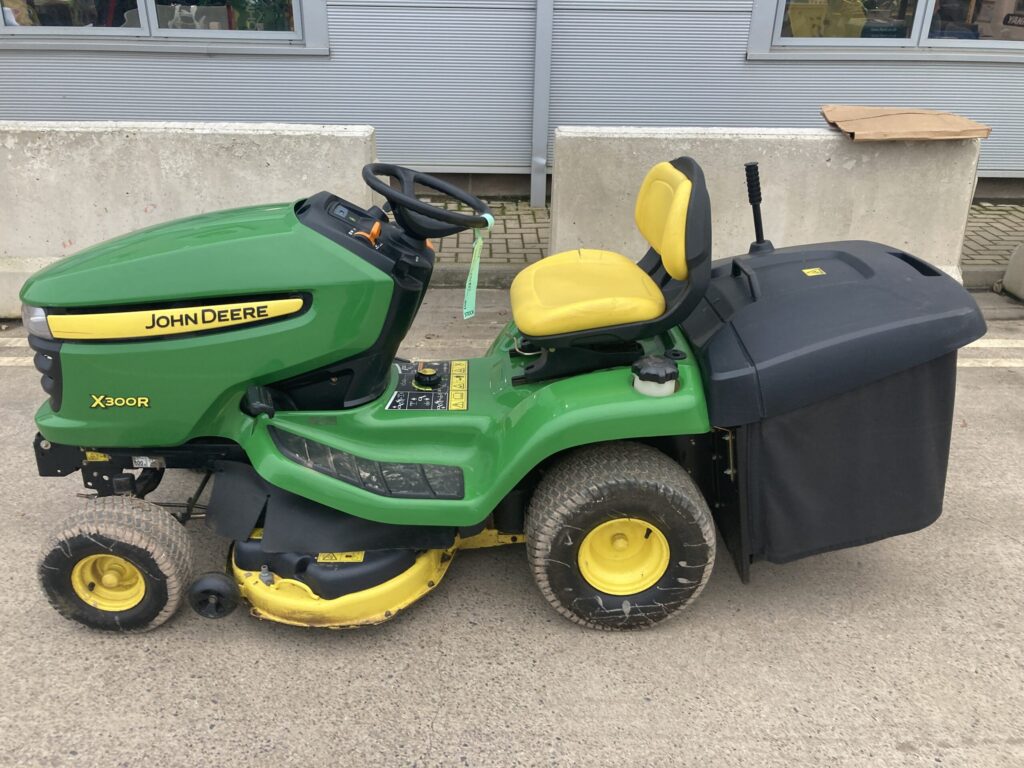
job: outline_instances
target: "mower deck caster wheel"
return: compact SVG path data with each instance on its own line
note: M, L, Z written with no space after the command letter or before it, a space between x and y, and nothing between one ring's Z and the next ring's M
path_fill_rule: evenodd
M190 606L200 616L210 619L218 619L226 617L237 608L240 598L238 586L231 577L221 572L209 572L201 575L193 582L188 591L188 601Z
M126 632L150 630L165 622L179 606L191 576L192 550L188 533L168 512L153 503L129 496L108 496L86 500L81 510L67 518L45 546L38 570L40 581L51 604L61 615L95 629Z

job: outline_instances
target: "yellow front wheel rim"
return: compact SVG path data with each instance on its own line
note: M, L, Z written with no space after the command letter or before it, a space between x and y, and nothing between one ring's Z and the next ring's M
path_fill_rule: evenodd
M75 593L83 602L102 611L117 612L129 610L139 604L145 596L145 580L140 570L129 561L119 556L110 554L95 554L84 557L76 563L71 572L71 585Z
M670 547L664 534L655 526L643 520L631 518L622 518L605 522L592 529L581 542L578 557L578 565L583 578L595 589L610 595L629 595L639 593L651 587L660 580L668 568L670 560Z

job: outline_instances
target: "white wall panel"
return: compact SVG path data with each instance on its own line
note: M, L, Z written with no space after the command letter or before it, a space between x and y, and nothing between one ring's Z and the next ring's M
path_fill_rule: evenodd
M21 50L0 50L0 119L259 121L375 125L380 158L424 167L527 171L531 152L534 0L327 0L330 57ZM823 125L818 108L827 101L935 107L959 112L993 126L993 136L982 144L982 171L1024 173L1024 64L956 61L857 60L847 61L746 60L746 50L752 0L555 0L549 125L583 125L812 127Z
M1024 63L935 62L878 60L838 61L746 60L751 2L610 3L605 0L555 0L550 119L551 128L561 125L684 127L823 127L819 109L823 102L889 104L935 108L959 112L994 127L992 136L982 143L981 170L1024 171Z
M423 167L478 166L524 170L529 168L532 103L534 0L495 0L481 13L478 2L463 0L356 2L351 0L328 4L331 56L243 56L83 51L0 51L0 120L140 120L237 121L366 124L376 126L379 158Z

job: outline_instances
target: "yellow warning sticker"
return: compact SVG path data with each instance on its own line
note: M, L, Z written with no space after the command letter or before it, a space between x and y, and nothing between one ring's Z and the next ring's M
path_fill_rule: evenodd
M250 535L249 540L262 540L263 536L263 528L254 528Z
M819 267L812 268L806 268L801 271L807 276L821 276L826 275L826 271Z
M365 552L361 551L352 551L350 552L330 552L317 554L316 559L318 563L361 563L364 559Z
M456 360L451 362L448 410L467 410L468 404L468 360Z
M111 456L105 453L94 451L85 451L85 460L89 462L106 462L111 460Z

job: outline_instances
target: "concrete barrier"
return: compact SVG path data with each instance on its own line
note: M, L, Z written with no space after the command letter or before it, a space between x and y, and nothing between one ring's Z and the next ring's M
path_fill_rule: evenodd
M1018 299L1024 300L1024 245L1019 245L1009 257L1007 268L1003 277L996 285L996 287Z
M614 250L639 259L647 247L632 221L635 197L645 173L654 163L687 154L703 166L712 204L714 257L721 258L746 252L754 235L746 192L743 162L760 162L766 237L778 247L843 239L868 239L901 248L934 264L960 279L959 263L964 232L975 185L979 140L855 143L841 133L827 129L610 128L568 127L555 130L552 202L552 253L582 246Z
M37 269L88 246L135 229L202 212L255 204L293 200L327 189L360 204L370 204L370 194L360 177L361 166L375 159L374 130L369 126L192 123L0 122L0 318L20 313L17 295L24 280Z

